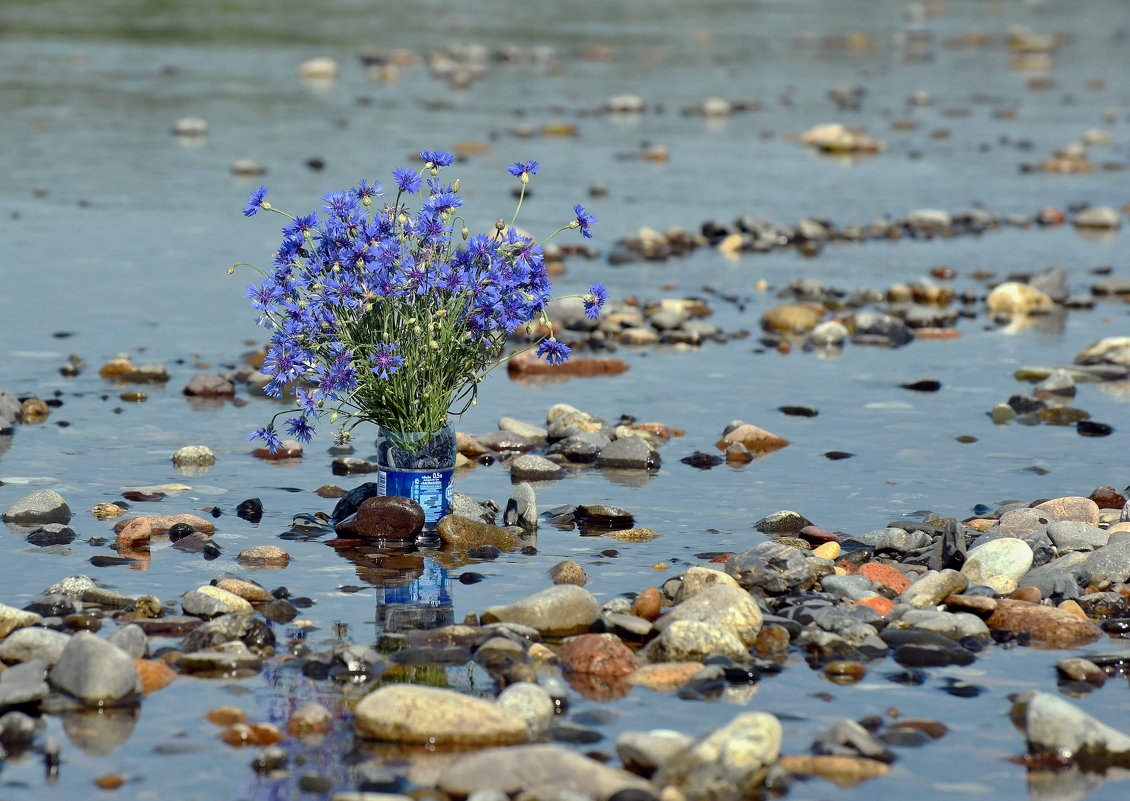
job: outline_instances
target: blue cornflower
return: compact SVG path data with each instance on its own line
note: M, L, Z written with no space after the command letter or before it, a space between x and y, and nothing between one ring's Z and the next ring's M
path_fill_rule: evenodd
M539 167L539 162L535 161L526 161L524 162L516 162L508 168L508 172L512 175L519 178L522 183L527 183L530 175L536 175Z
M366 179L361 179L357 187L352 190L355 198L363 204L366 208L370 207L373 197L383 197L382 185L379 182L371 185L367 183Z
M566 345L554 339L546 339L537 348L536 355L545 359L550 365L559 365L568 359L570 354L570 348Z
M607 290L602 282L597 282L591 286L587 295L583 298L586 316L592 319L598 319L602 308L607 300Z
M296 237L300 240L304 239L307 233L317 230L317 213L315 212L308 215L295 218L282 229L284 234L288 237Z
M377 352L370 356L370 360L373 364L370 371L380 378L386 380L404 364L404 358L393 353L399 346L395 343L381 343L377 344Z
M248 217L253 216L260 208L267 209L271 209L270 204L264 201L268 190L266 186L260 186L249 195L246 206L243 211L243 214Z
M580 204L574 205L575 218L569 225L570 228L580 228L582 235L586 238L593 238L588 227L598 221L596 217L586 212Z
M463 200L459 195L453 192L443 192L432 197L423 203L423 210L433 212L438 215L448 214L463 205Z
M315 393L304 389L296 389L295 392L298 404L301 409L304 416L309 417L316 417L320 414L319 401Z
M448 152L442 151L435 151L421 150L420 157L425 163L425 168L433 170L433 176L439 167L445 167L451 165L454 161L454 156Z
M393 176L400 191L409 194L414 194L421 188L422 182L420 175L415 171L408 168L399 168L393 171Z
M276 432L272 426L268 426L256 430L248 436L248 441L251 442L260 439L264 441L270 453L274 453L281 449L282 444Z
M351 195L345 192L330 192L324 196L323 200L325 210L339 218L346 218L356 210L355 201Z
M250 282L244 296L252 300L251 305L253 309L266 311L275 298L276 287L272 281L268 278L263 280L259 287Z
M309 443L315 433L315 429L307 417L304 415L299 417L290 417L285 419L289 435L304 443Z

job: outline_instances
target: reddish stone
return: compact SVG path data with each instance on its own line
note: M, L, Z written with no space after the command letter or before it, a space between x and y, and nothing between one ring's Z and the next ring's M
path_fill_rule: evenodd
M657 588L652 587L646 589L637 596L633 603L631 608L632 614L650 621L654 621L659 617L663 599L661 593Z
M1039 603L1042 599L1042 594L1038 588L1030 586L1022 586L1013 591L1008 597L1013 600L1017 600L1032 603Z
M984 618L996 611L998 604L996 598L959 594L951 594L944 600L948 610L968 612Z
M260 447L252 450L252 456L262 459L275 461L294 458L301 458L303 454L303 450L301 444L293 440L286 440L281 443L281 447L272 452L268 447Z
M339 498L345 495L346 491L339 486L326 484L315 490L315 494L316 494L323 498Z
M684 685L691 678L703 668L703 664L699 662L669 662L644 665L627 677L626 681L633 686L643 686L653 690L662 691L673 691Z
M756 426L745 424L731 431L715 444L721 450L725 450L734 443L739 443L745 446L750 452L766 452L776 450L788 445L789 441Z
M685 431L681 429L673 429L665 424L656 422L635 424L629 427L633 430L645 431L666 440L672 437L680 437L685 435Z
M886 616L895 606L894 602L889 599L878 596L860 599L855 602L857 605L869 607L882 616Z
M142 683L142 695L148 695L167 686L179 675L167 665L161 662L150 660L135 659L134 664Z
M783 660L786 656L790 641L788 630L781 626L774 624L763 625L754 645L754 652L760 657Z
M893 722L887 727L890 729L911 729L922 732L932 739L939 739L949 732L947 727L939 721L927 719L902 719Z
M334 529L339 536L347 538L376 539L413 539L423 528L425 515L421 506L412 499L394 496L378 496L368 498L361 503L356 512L338 523Z
M277 744L284 738L283 732L274 724L266 723L236 723L224 730L220 736L225 743L233 747L252 746L260 747Z
M575 356L558 365L552 365L536 356L533 350L513 356L508 362L508 373L511 377L520 376L546 375L568 377L585 377L620 374L629 370L629 363L613 358L595 358Z
M639 667L639 661L635 654L622 643L619 638L611 634L582 634L568 641L562 650L560 656L564 670L568 672L594 675L609 679L626 676Z
M1060 520L1080 522L1095 526L1100 522L1099 510L1097 504L1089 498L1070 496L1049 500L1039 504L1034 508L1044 513L1054 520Z
M903 593L913 582L901 571L891 565L875 562L868 562L858 568L858 574L884 585L899 594Z
M728 552L715 556L709 560L712 563L723 563L733 556L736 555L735 552Z
M317 734L326 734L332 731L334 718L332 711L319 703L311 702L296 709L290 718L287 725L287 731L290 735L299 737Z
M1003 599L998 601L998 608L985 622L992 629L1027 633L1034 639L1054 648L1074 648L1103 638L1102 630L1089 620L1079 618L1067 610L1014 600Z
M216 528L214 523L198 516L189 514L165 515L157 515L152 514L145 516L150 524L153 534L157 535L166 534L172 526L178 523L184 523L190 526L196 531L207 534L214 533ZM137 518L127 518L117 522L114 527L114 532L120 534L125 527Z
M809 525L802 528L797 532L797 536L809 542L817 545L829 542L840 542L841 538L837 535L821 527L814 525Z
M1112 487L1099 487L1094 490L1089 497L1100 508L1121 509L1125 504L1127 499L1122 494Z
M127 519L119 530L116 525L117 535L117 543L128 547L148 543L153 533L153 529L150 519L144 516Z

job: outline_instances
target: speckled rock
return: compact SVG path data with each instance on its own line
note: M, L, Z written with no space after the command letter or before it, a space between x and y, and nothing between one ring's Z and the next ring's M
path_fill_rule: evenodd
M588 582L588 575L580 564L573 560L563 560L550 568L547 572L554 584L570 584L583 587Z
M783 729L775 716L764 712L748 712L737 716L731 722L700 739L686 749L673 755L660 769L653 779L658 786L673 785L692 798L710 799L714 801L737 801L758 796L767 769L778 759Z
M172 457L174 467L210 467L216 463L216 457L209 447L199 445L185 446L177 450Z
M675 603L680 603L715 585L725 585L740 589L740 586L735 578L719 569L700 566L695 566L688 569L681 577L681 582L674 598Z
M738 661L748 661L749 650L739 637L724 627L708 622L693 620L676 620L667 625L658 637L650 641L640 653L649 662L675 662L702 661L710 656L722 655Z
M1090 553L1082 562L1082 567L1086 574L1088 582L1091 586L1100 587L1108 584L1130 580L1130 540L1119 540L1108 544Z
M718 583L706 588L683 601L654 622L655 627L662 632L677 621L697 621L708 622L733 634L746 646L752 646L756 641L762 625L762 616L760 608L747 591L740 588Z
M360 700L354 711L354 732L363 738L418 745L481 747L516 744L526 740L527 729L525 720L516 714L490 701L449 690L416 685L389 685L373 691Z
M538 630L542 635L559 637L586 632L602 611L599 602L589 591L574 585L558 585L509 604L489 607L481 615L482 623L501 622L519 623Z
M511 481L546 481L560 479L566 475L566 471L559 465L542 456L534 454L523 454L513 459L510 464Z
M978 546L969 551L960 572L972 583L988 586L1001 595L1007 595L1016 589L1019 581L1031 568L1033 561L1033 550L1024 540L1006 537L994 540Z
M642 732L625 732L616 738L615 749L626 769L648 778L652 775L673 756L691 746L695 741L692 736L665 728Z
M0 603L0 639L6 638L16 629L39 624L44 619L38 614L25 611Z
M989 628L1028 633L1033 639L1053 648L1073 648L1099 640L1104 636L1100 628L1089 620L1077 616L1065 610L1017 600L1001 599L995 612L985 621Z
M901 599L915 609L921 609L938 605L949 595L963 592L969 586L969 579L964 575L956 571L947 569L942 571L929 571L923 575L902 593Z
M528 738L535 741L545 736L556 714L557 707L553 699L546 690L536 683L522 681L509 685L499 695L496 700L497 706L514 714L525 722Z
M237 561L245 567L258 568L278 568L288 566L291 557L282 547L271 545L257 545L241 550L237 557Z
M515 550L521 543L520 537L512 531L495 525L475 521L455 515L448 515L440 519L437 528L437 534L443 542L458 551L463 551L482 546L493 546L505 551Z
M1098 505L1088 497L1068 496L1049 500L1039 504L1033 508L1047 515L1053 520L1063 520L1079 522L1091 525L1098 525L1101 520Z
M571 638L566 644L559 655L565 672L599 676L607 680L619 679L631 673L639 666L639 661L635 654L623 644L619 638L613 634L600 634L590 633Z
M0 660L9 665L25 662L38 658L50 667L57 663L70 639L68 635L54 630L37 627L23 627L12 632L0 642Z
M51 523L69 523L72 513L64 498L53 490L37 490L14 501L4 512L2 516L4 522L22 526Z

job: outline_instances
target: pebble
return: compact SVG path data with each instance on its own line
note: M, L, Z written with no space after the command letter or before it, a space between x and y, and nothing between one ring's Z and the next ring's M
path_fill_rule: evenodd
M199 374L192 377L182 392L187 396L204 397L229 397L234 396L235 392L234 384L227 377L216 374Z
M674 691L685 684L703 669L703 663L698 661L689 661L685 662L662 662L642 665L635 671L626 677L627 683L636 686L640 686L659 691Z
M655 621L655 626L661 633L677 621L694 621L707 622L734 635L748 647L756 643L763 621L761 609L746 590L723 583L716 583L688 597Z
M566 673L578 673L597 676L609 681L621 678L631 673L639 667L639 659L616 635L591 633L578 635L567 642L560 655L562 665Z
M1107 206L1092 206L1079 211L1072 220L1075 227L1079 228L1103 230L1115 230L1121 227L1122 222L1120 214L1114 208Z
M43 619L41 615L14 608L0 603L0 640L7 637L14 631L21 628L42 624Z
M81 631L71 636L58 661L47 675L52 686L89 704L113 704L141 692L141 682L131 656L115 646L86 631Z
M14 501L2 514L3 522L24 526L53 523L68 524L72 515L70 508L60 494L52 490L37 490Z
M454 515L448 515L440 519L437 528L437 534L442 541L457 551L465 551L484 546L492 546L504 551L513 551L521 545L521 541L517 534L509 529L482 522L478 522Z
M779 757L783 729L775 716L764 712L748 712L736 716L727 724L701 738L684 750L674 754L661 766L654 779L657 786L673 785L692 798L733 799L756 797L769 768Z
M499 707L512 713L525 722L528 740L537 740L545 737L558 709L553 699L545 689L533 682L517 682L506 687L495 701Z
M225 674L233 671L258 670L262 665L262 659L254 653L241 641L236 640L219 644L208 650L199 650L183 654L176 660L176 667L180 672L194 674Z
M583 587L588 582L588 575L580 564L573 560L563 560L547 570L552 582L557 585L564 584L570 584Z
M70 639L69 635L49 629L37 627L23 627L12 632L0 642L0 660L9 665L36 660L40 660L48 667L54 666L59 660Z
M724 570L737 580L740 586L747 590L761 594L779 594L804 591L812 587L818 579L813 562L797 549L777 542L769 541L760 544L749 550L731 557L724 563Z
M355 706L353 726L355 733L362 738L440 747L509 745L523 742L527 735L526 722L516 714L490 701L450 690L416 685L388 685L368 694Z
M943 602L950 595L963 592L969 585L969 579L964 575L951 569L940 571L929 571L924 574L901 594L901 599L917 610L935 606Z
M557 585L509 604L489 607L481 613L480 618L483 623L502 622L518 623L535 629L544 636L561 637L586 632L600 614L600 604L590 592L574 585Z
M892 769L889 764L865 757L834 755L790 755L782 755L777 765L787 772L805 776L818 776L843 788L851 787L863 781L880 777L889 773Z
M725 450L734 444L740 444L752 453L764 453L780 449L788 445L789 441L756 426L743 423L726 432L721 439L714 445L721 450Z
M1094 526L1100 523L1100 511L1097 504L1089 498L1085 497L1072 496L1058 498L1045 501L1033 507L1038 512L1045 514L1052 520L1059 520L1079 522Z
M625 469L658 469L660 462L659 452L653 450L646 440L642 437L636 436L629 436L614 440L608 445L601 449L597 456L597 463L599 467Z
M1024 732L1029 753L1071 758L1077 756L1086 757L1088 765L1098 770L1108 765L1122 765L1130 751L1130 736L1101 722L1061 697L1049 693L1030 691L1024 693L1014 701L1010 716Z
M514 487L508 500L503 515L503 521L506 526L518 526L528 531L536 530L538 517L535 491L529 483L522 482Z
M465 798L481 791L503 792L509 797L556 799L571 801L581 798L603 801L631 798L620 794L632 791L650 794L654 792L651 784L640 777L589 758L572 749L550 744L532 744L500 749L481 750L455 759L440 770L436 783L438 789L454 798Z
M644 732L628 731L618 736L615 743L616 752L625 768L633 773L646 777L650 777L673 756L691 746L695 741L693 737L683 733L666 729L655 729Z
M702 661L712 656L721 655L737 661L748 660L748 648L738 636L728 629L710 622L694 620L675 620L665 626L659 636L649 642L640 653L650 662L679 662Z
M1023 539L1003 537L978 546L969 551L960 572L972 583L988 586L1001 595L1007 595L1017 588L1019 581L1031 568L1033 561L1033 550Z
M181 447L172 455L172 461L175 467L210 467L216 463L216 457L209 447L199 445Z
M205 585L195 590L185 592L181 599L182 610L187 615L210 618L233 612L238 612L250 614L253 610L249 602L235 594L210 585Z
M511 481L547 481L559 479L565 477L566 471L559 465L542 456L534 454L523 454L511 460L510 467Z
M190 527L194 530L206 534L215 534L216 527L214 522L198 516L190 514L160 515L156 513L144 516L148 521L152 534L156 535L167 534L173 526L182 523ZM119 533L136 518L127 518L116 523L113 529L115 533Z
M1099 640L1105 635L1097 625L1062 609L1014 600L1001 599L992 615L984 621L993 630L1001 629L1029 634L1033 639L1053 648L1074 648Z
M650 529L639 527L624 529L614 529L607 532L606 536L622 542L649 542L661 536L660 533Z
M290 557L289 553L279 546L267 545L255 545L242 550L237 556L237 562L244 567L253 568L281 568L289 565Z

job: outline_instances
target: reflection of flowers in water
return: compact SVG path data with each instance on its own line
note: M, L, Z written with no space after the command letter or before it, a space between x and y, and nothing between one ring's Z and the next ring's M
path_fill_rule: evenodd
M423 560L423 569L420 575L408 583L393 587L377 587L376 608L376 621L385 631L394 632L425 628L435 628L454 623L454 610L449 588L450 580L447 569L434 558L425 556Z

